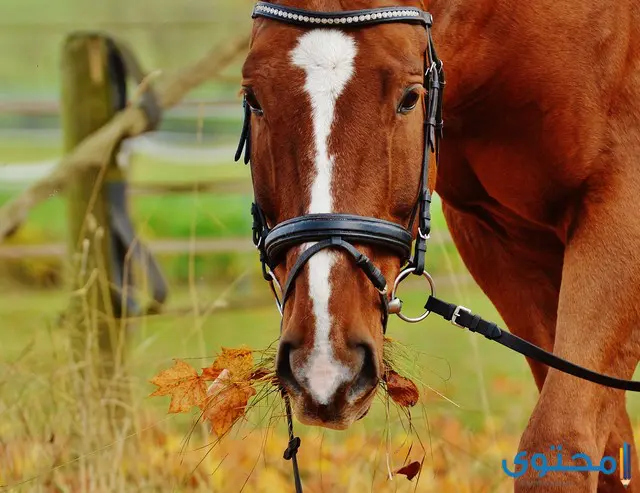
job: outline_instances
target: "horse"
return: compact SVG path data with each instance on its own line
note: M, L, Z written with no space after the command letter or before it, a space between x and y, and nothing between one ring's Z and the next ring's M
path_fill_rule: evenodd
M440 163L427 182L440 195L449 231L470 274L496 307L511 332L579 365L623 379L631 378L640 358L640 309L634 303L640 282L640 263L635 262L640 245L640 178L634 158L640 154L640 3L632 0L605 3L592 0L431 0L428 5L419 0L279 0L274 5L313 11L340 12L388 7L428 9L433 15L433 40L447 69L445 138L440 146ZM420 199L426 135L423 130L426 116L425 57L431 42L421 25L389 22L351 30L347 24L315 29L258 16L254 23L250 48L242 70L242 85L249 124L244 133L250 153L258 225L271 226L319 214L357 215L404 226L418 239L424 234L413 219ZM315 242L309 241L282 251L282 260L264 273L286 291L276 372L300 422L343 430L367 413L384 370L381 304L386 307L387 293L375 280L398 278L404 265L396 252L371 242L356 243L357 253L338 243L311 252ZM565 455L584 454L594 458L616 454L624 442L635 443L624 392L586 382L528 359L540 396L519 444L519 450L548 454L550 445L562 444ZM615 476L578 471L563 474L562 492L625 491ZM531 471L514 482L518 493L547 491L544 482L532 481ZM631 475L640 477L635 450ZM632 482L626 491L640 491L640 487Z

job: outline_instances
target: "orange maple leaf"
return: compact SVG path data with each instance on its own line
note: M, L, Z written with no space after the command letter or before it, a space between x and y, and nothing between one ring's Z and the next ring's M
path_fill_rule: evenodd
M236 421L244 415L249 399L256 394L255 389L249 384L245 382L232 382L230 371L225 368L207 391L208 397L203 410L203 419L208 420L211 425L212 432L219 437L223 436L232 428Z
M422 466L422 462L415 461L402 467L393 473L396 475L402 475L406 476L409 481L410 481L419 474Z
M161 372L149 382L160 387L149 396L171 396L171 400L169 408L169 413L180 413L189 412L193 406L200 406L206 401L206 386L204 380L193 367L181 360L175 360L174 366Z
M405 407L412 407L416 405L419 399L419 391L414 382L407 378L400 375L396 372L392 370L386 370L384 377L389 395L398 405Z
M225 369L229 371L231 377L234 381L239 380L249 380L253 367L253 359L252 352L249 348L243 347L238 349L222 348L222 353L219 355L211 366L203 369L202 378L208 381L215 381Z

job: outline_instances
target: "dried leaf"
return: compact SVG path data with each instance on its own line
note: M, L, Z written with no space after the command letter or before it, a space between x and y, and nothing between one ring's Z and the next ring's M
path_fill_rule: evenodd
M180 413L189 412L193 406L200 406L206 401L206 388L205 381L200 377L195 369L188 364L181 360L175 360L174 366L161 372L153 378L150 382L160 387L149 396L171 396L171 400L169 408L169 413Z
M410 481L416 477L419 473L422 465L421 462L415 461L406 465L394 472L395 475L404 475Z
M416 405L419 399L419 391L416 385L409 379L401 376L393 370L388 370L385 373L385 380L388 392L391 398L399 405L405 407L412 407Z
M255 389L245 382L232 382L229 370L224 369L219 376L209 388L207 392L208 396L203 412L203 419L208 420L211 425L212 432L219 437L224 435L230 430L237 420L245 414L247 405L250 398L257 393Z
M243 347L238 349L222 348L222 352L210 367L203 369L202 378L208 381L215 381L220 375L222 371L226 369L230 371L231 377L235 380L248 380L253 367L253 360L252 351L248 348Z

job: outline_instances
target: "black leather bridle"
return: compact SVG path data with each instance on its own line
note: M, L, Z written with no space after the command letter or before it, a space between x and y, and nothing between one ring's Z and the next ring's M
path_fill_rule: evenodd
M270 228L263 211L257 203L252 204L253 228L253 241L260 254L263 276L270 284L280 313L284 315L284 307L294 288L295 281L312 256L325 249L341 249L350 255L379 293L380 297L382 331L386 332L389 312L400 314L402 307L400 299L393 299L390 305L388 284L383 274L366 255L359 251L353 244L365 244L383 248L396 254L407 267L398 278L394 287L410 273L425 275L433 286L431 279L425 272L425 258L431 226L431 195L428 185L430 155L434 153L437 163L443 126L442 109L444 81L443 65L436 53L431 35L432 15L414 7L392 7L353 11L325 12L310 11L277 5L266 2L257 2L251 18L261 17L309 28L338 28L347 30L385 23L402 23L422 25L426 30L428 40L425 54L424 87L427 89L422 168L417 201L412 213L408 228L377 218L346 214L310 214L290 219ZM312 243L297 259L289 273L280 300L276 289L279 285L273 271L283 260L287 251L293 247L308 243ZM284 392L290 442L284 456L288 460L292 460L296 491L303 492L296 455L301 440L294 436L290 403ZM239 161L244 151L244 163L249 164L251 157L251 109L245 97L244 102L244 122L235 160ZM413 229L417 220L418 233L412 255Z
M532 359L571 375L602 385L623 390L640 392L640 382L620 379L599 373L574 364L499 328L496 324L483 319L464 307L444 302L434 297L433 282L425 271L425 256L431 227L430 216L431 195L428 185L430 156L434 154L437 166L443 127L442 108L445 79L443 65L436 53L431 33L432 15L415 7L390 7L355 11L325 12L303 10L259 1L253 11L252 18L260 17L308 28L337 28L347 30L391 22L421 25L425 28L428 42L424 56L425 66L424 86L427 90L424 126L424 150L417 202L412 213L408 228L376 218L344 214L310 214L290 219L270 228L263 211L256 203L252 204L253 226L253 241L259 252L265 280L269 281L281 315L298 276L311 257L324 249L339 248L350 254L380 294L383 332L386 328L389 314L393 313L410 322L419 322L431 313L437 314L458 327L468 329ZM398 285L410 274L428 277L432 293L425 306L426 314L414 320L403 316L401 302L395 295ZM395 281L390 301L388 285L382 273L367 256L354 247L354 243L382 247L396 254L407 265ZM283 261L284 255L290 248L307 243L313 243L298 258L290 271L280 299L276 289L278 282L272 270ZM290 441L284 456L288 461L292 459L296 491L303 492L296 457L301 440L294 436L290 403L284 394ZM249 164L251 156L251 109L245 97L243 129L235 159L239 161L244 150L244 163ZM417 220L418 232L412 254L413 230Z
M397 299L390 304L388 284L383 274L366 255L352 245L364 244L383 248L397 255L406 266L404 278L409 271L420 276L424 275L426 249L431 227L430 205L431 195L428 185L430 154L434 152L437 162L443 125L442 108L444 81L443 65L436 54L431 35L432 16L428 13L414 7L392 7L353 11L319 12L286 7L265 2L257 2L252 18L262 17L305 27L351 29L391 22L421 25L426 29L428 41L425 55L424 87L427 91L425 109L423 162L417 202L412 213L408 228L391 222L372 217L333 213L304 215L283 222L270 229L263 211L257 204L252 204L253 226L253 240L260 253L264 279L270 282L281 314L294 288L295 281L310 258L324 249L340 249L349 254L380 294L382 327L385 332L389 313L401 313L401 302ZM279 284L273 272L289 249L307 243L314 243L299 256L291 269L279 300L275 286ZM235 161L244 156L245 165L251 160L251 108L244 98L244 123ZM418 234L411 254L414 240L412 232L417 220Z

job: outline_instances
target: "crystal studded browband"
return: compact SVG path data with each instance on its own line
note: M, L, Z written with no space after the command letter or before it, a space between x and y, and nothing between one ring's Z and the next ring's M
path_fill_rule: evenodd
M252 18L261 17L275 19L293 24L318 27L326 27L338 25L349 26L361 26L369 24L378 24L386 22L409 22L413 21L429 27L432 25L432 17L430 13L411 7L391 7L352 11L318 12L277 5L266 2L258 2L254 8Z

